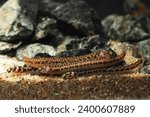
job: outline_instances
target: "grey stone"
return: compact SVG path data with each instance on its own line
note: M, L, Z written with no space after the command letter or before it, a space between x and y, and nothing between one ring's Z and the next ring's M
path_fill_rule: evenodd
M18 49L16 48L19 47L21 44L21 42L15 44L4 42L0 42L0 54L6 54L12 50Z
M105 47L105 43L103 38L102 38L98 35L93 35L95 36L85 37L84 38L77 40L78 39L74 40L73 40L69 43L71 44L66 45L67 47L67 49L89 49L93 52L104 47Z
M69 24L73 25L75 29L80 30L80 31L85 33L86 34L93 34L94 29L94 25L91 19L92 18L97 18L98 16L95 10L94 10L90 7L89 7L87 3L81 0L69 0L69 1L64 4L63 4L59 6L55 9L52 12L52 14L60 20L67 22Z
M69 48L68 46L70 45L71 41L76 40L80 39L79 38L74 36L65 36L63 42L62 40L62 44L61 42L57 47L57 53L60 53L64 51L72 49L77 49L75 48Z
M146 38L150 37L150 35L146 30L145 32L145 28L144 30L142 26L141 20L138 20L140 19L135 17L128 15L124 16L117 16L111 17L111 20L110 17L108 17L102 21L105 22L109 22L107 21L112 22L108 25L105 23L103 23L104 29L105 30L107 35L112 39L122 41L137 41L144 40Z
M53 31L57 29L57 23L56 25L57 21L54 19L46 17L41 17L43 18L40 18L37 24L35 31L35 38L33 39L38 40L44 38L48 35L52 33L53 32L55 32Z
M61 5L66 3L68 0L39 0L39 10L38 10L40 14L41 15L45 14L47 16L51 15L52 13L51 14L52 10L59 8L60 5L61 7Z
M145 40L138 43L138 48L140 53L143 57L145 61L145 64L148 65L150 64L150 39L146 40Z
M150 34L150 12L143 14L139 19L139 20L141 23L142 29L143 29Z
M144 66L141 70L141 73L148 74L150 74L150 65L146 65L148 66Z
M65 38L61 31L58 30L57 25L57 20L53 19L54 18L44 17L39 17L38 20L37 25L35 29L35 34L32 40L34 41L41 40L44 42L45 40L46 44L49 42L49 44L54 46L55 47L59 45L64 39Z
M114 22L116 17L120 16L116 14L112 14L110 15L109 15L104 19L101 21L101 23L104 28L104 32L106 33L110 30L109 29Z
M95 36L85 37L81 39L75 39L71 40L69 44L66 45L67 50L59 53L58 56L64 57L68 56L66 57L71 56L77 56L92 53L90 52L95 52L99 50L103 51L107 50L107 51L111 52L111 57L115 57L117 54L110 48L105 44L107 43L104 43L102 38L98 35L93 35Z
M10 42L23 39L27 37L32 34L32 33L34 29L34 25L37 12L38 4L38 0L8 0L0 9L0 40Z
M40 53L46 53L52 56L55 56L56 52L54 48L51 46L38 43L33 43L35 44L32 44L22 47L18 49L16 55L18 59L22 60L22 57L25 56L32 58L36 55Z

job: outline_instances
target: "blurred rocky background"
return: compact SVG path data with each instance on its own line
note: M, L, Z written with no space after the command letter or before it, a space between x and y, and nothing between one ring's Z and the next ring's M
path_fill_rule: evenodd
M88 53L93 52L100 49L109 49L109 44L116 44L120 42L133 51L133 56L137 56L140 54L144 59L144 65L141 71L143 73L150 73L150 8L150 0L1 0L0 5L0 62L1 66L5 66L6 67L16 65L21 63L16 60L22 60L22 56L32 57L39 56L71 56L80 55ZM1 72L5 71L2 68L0 71Z

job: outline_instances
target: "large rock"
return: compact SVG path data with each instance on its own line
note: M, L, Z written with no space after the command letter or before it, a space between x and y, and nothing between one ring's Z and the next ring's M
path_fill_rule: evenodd
M95 28L93 23L92 18L97 18L98 16L95 10L94 10L90 7L89 7L87 3L81 0L70 0L64 4L61 5L52 11L52 14L59 19L68 23L69 24L73 25L75 29L80 30L80 31L85 33L88 34L94 33L94 28Z
M104 39L98 35L94 35L94 36L85 37L80 39L74 39L70 40L70 43L66 44L66 50L68 51L63 51L63 52L61 51L58 56L64 57L65 56L76 56L88 54L92 52L98 51L99 50L104 51L106 50L110 52L112 57L117 55L116 54L114 51L112 51L107 45L106 47L105 39Z
M18 49L16 54L17 58L21 60L23 56L26 56L32 58L36 56L37 55L41 54L45 55L43 54L48 54L52 56L54 56L56 53L55 49L51 46L43 44L37 43L33 43L35 44L32 44L21 47Z
M140 53L143 57L145 61L146 66L147 65L150 65L150 39L146 40L145 40L138 43L138 48Z
M146 74L150 74L150 65L146 65L148 66L144 66L141 71L142 73Z
M73 40L71 40L71 42L67 45L66 46L68 50L73 49L89 49L93 52L100 49L104 48L106 43L105 41L106 40L102 38L98 35L94 35L94 36L85 37L78 40L77 39Z
M4 42L0 42L0 54L5 54L9 55L9 52L12 54L13 54L13 52L11 53L10 51L16 50L21 44L21 42L15 44Z
M51 33L54 32L55 34L56 31L54 30L57 30L57 21L55 19L46 17L40 17L42 18L38 18L37 26L36 27L35 31L35 35L34 39L37 40L45 38L47 35L56 35Z
M53 18L57 20L57 25L60 31L68 35L73 35L77 36L81 38L87 36L87 35L91 35L95 34L95 25L94 21L96 20L98 25L100 24L100 20L98 17L98 15L95 10L90 7L85 1L81 0L44 0L42 1L40 1L39 12L39 16L44 16Z
M124 16L111 15L111 17L109 16L105 18L102 22L105 32L108 36L109 37L112 39L118 40L121 41L138 41L146 39L144 38L149 38L150 36L149 31L147 26L148 22L141 17L136 17L128 15ZM150 16L146 16L147 18ZM144 23L145 27L143 25Z
M43 14L50 15L52 10L59 8L60 5L61 7L61 5L66 3L68 0L40 0L39 3L40 1L39 9L38 9L40 14L43 15Z
M8 0L0 9L0 40L10 42L17 40L23 39L29 36L33 32L34 28L34 24L37 12L38 4L38 0Z
M65 38L65 37L62 32L58 30L57 22L58 21L52 18L46 17L39 17L37 21L37 27L36 25L34 36L32 40L35 41L42 41L44 44L44 41L47 45L49 43L51 45L55 47L59 45Z

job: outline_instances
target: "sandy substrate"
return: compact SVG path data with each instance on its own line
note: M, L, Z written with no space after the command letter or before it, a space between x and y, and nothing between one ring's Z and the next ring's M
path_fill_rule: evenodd
M11 74L6 73L2 73L2 72L6 72L6 69L15 66L24 64L15 60L15 61L9 58L6 58L0 57L1 60L0 65L0 99L150 99L150 74L130 74L118 75L117 73L112 75L96 75L85 77L80 77L76 79L64 80L60 77L43 76L33 75L21 74L23 75L14 76ZM128 50L125 58L125 62L128 64L135 62L137 59L132 56L132 51L127 49L124 50ZM121 49L117 49L118 51Z
M35 76L27 75L15 76L8 74L5 73L0 75L0 99L150 99L150 75L139 74L125 75L95 75L87 77L81 77L77 79L65 80L61 78L57 77L40 76L34 75Z

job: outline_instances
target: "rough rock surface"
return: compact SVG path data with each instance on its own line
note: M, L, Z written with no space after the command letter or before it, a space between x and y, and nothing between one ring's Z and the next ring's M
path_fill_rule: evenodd
M74 40L73 40L69 43L71 44L66 45L67 49L83 49L84 48L89 49L94 52L94 51L102 48L105 47L106 43L105 40L106 42L106 40L102 38L98 35L94 35L94 36L85 37L77 40L78 39Z
M93 31L94 27L93 23L91 19L93 18L97 18L98 17L97 13L93 9L89 7L87 3L81 0L70 0L64 4L61 5L52 11L52 14L59 19L68 23L74 26L74 28L80 30L80 31L86 33L84 34L89 34L94 33Z
M44 38L48 35L49 35L53 32L54 32L55 29L56 31L57 23L56 25L57 21L54 19L46 17L41 17L43 18L39 18L39 20L37 24L37 26L35 30L35 39L38 40Z
M58 29L58 25L57 20L53 19L55 18L45 17L39 17L38 20L37 25L35 29L34 37L33 37L32 41L40 41L44 43L49 44L55 47L56 47L61 44L64 39L65 41L65 35Z
M145 64L148 65L150 64L150 39L146 40L145 40L138 43L138 49L141 54L143 57L145 61Z
M16 55L18 59L22 60L22 56L26 56L32 58L37 54L42 53L47 53L52 56L54 56L56 53L55 49L51 46L38 43L34 43L36 44L32 44L19 48L17 51L17 55Z
M38 4L37 0L25 0L27 1L21 0L9 0L1 7L0 8L0 40L10 42L23 39L29 36L33 32L34 28L34 24L37 12L37 6L38 8L37 2Z
M38 8L40 15L42 15L46 14L47 15L51 15L52 14L52 10L59 8L62 4L64 4L69 0L40 0L39 2L40 6L39 4L39 10Z
M21 42L15 44L4 42L0 42L0 54L5 54L11 51L12 50L14 50L18 48L21 44Z
M148 66L144 66L141 71L141 73L148 74L150 74L150 65L146 65Z
M113 14L109 15L101 21L101 23L104 28L104 31L107 35L107 31L108 32L110 27L111 27L115 20L115 18L119 17L120 16L116 14Z
M107 35L112 39L118 40L121 41L132 41L130 42L144 40L146 38L150 37L150 35L143 27L143 25L141 21L138 17L130 16L131 15L128 15L124 16L118 16L108 17L105 19L103 21L104 30L105 30ZM108 22L110 23L107 23Z

